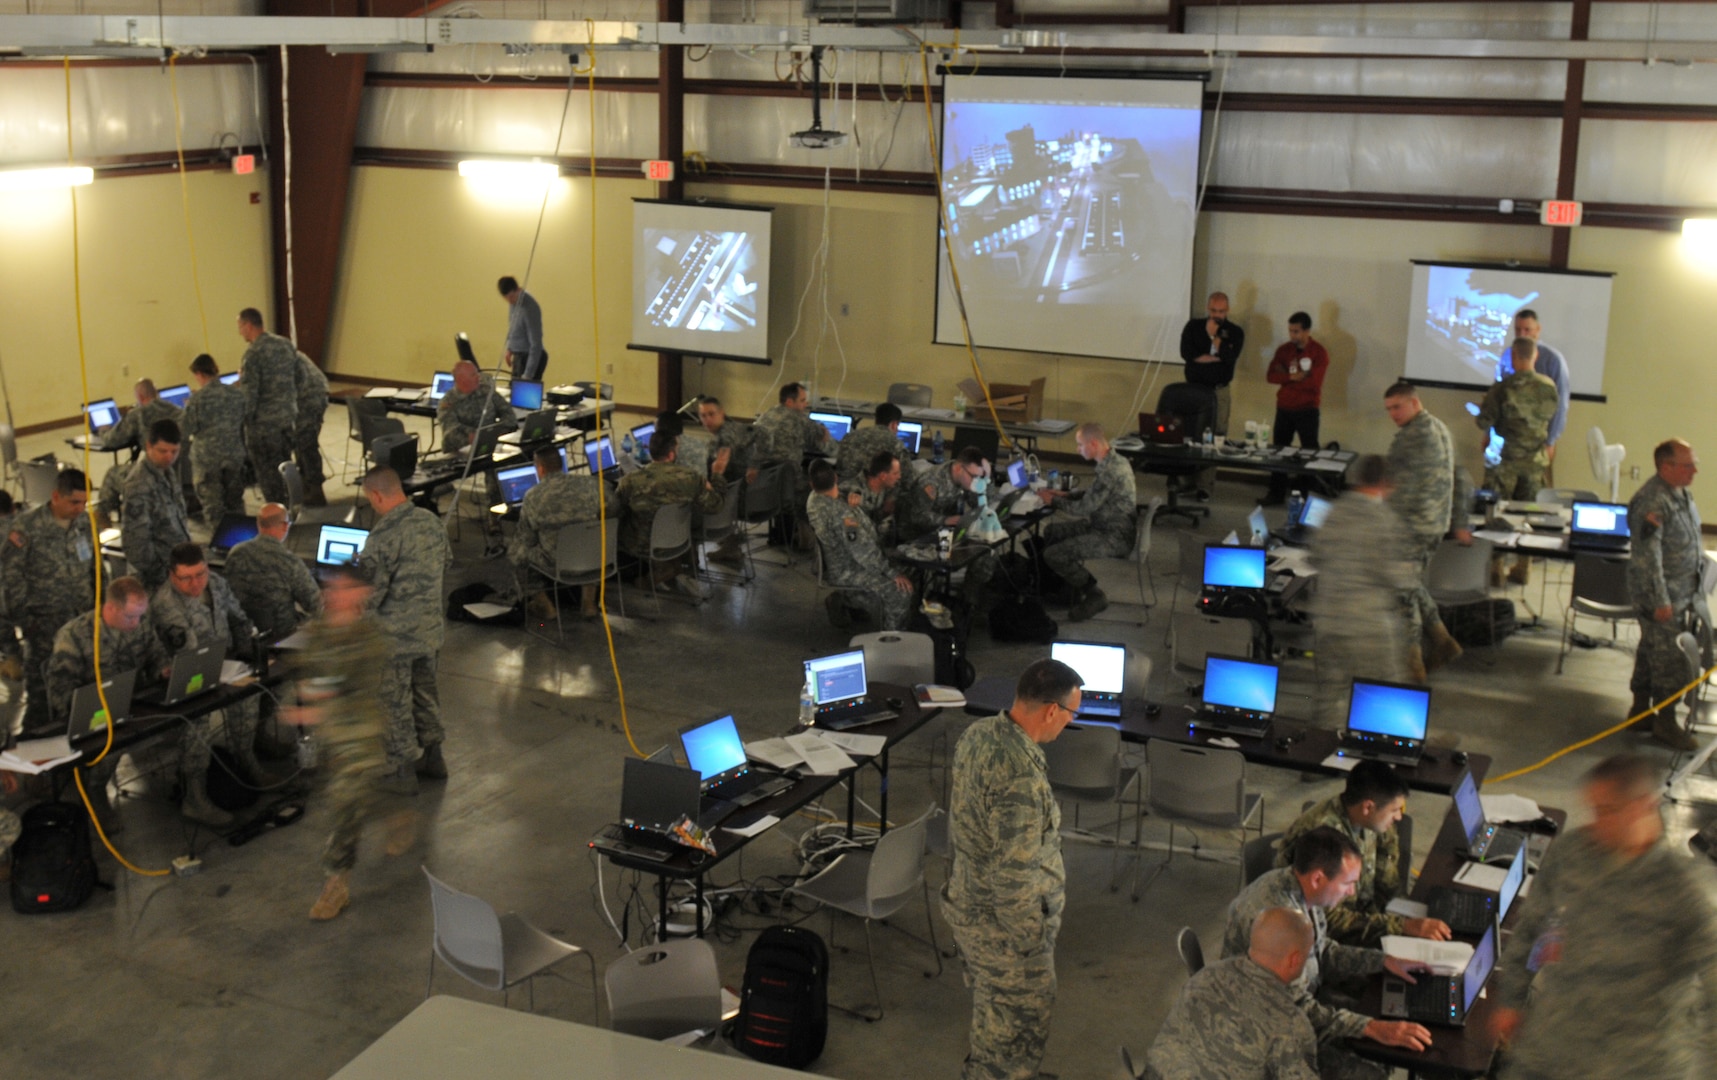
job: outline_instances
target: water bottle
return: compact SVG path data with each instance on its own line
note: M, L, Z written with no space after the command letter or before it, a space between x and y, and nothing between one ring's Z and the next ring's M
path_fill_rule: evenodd
M815 704L811 673L807 671L799 699L799 725L809 727L813 725L815 717Z
M625 457L636 459L636 454L637 444L632 434L629 432L623 437L622 444L622 450Z
M1287 501L1288 524L1293 525L1300 524L1305 502L1303 493L1297 490L1289 492Z
M318 747L307 728L300 727L295 749L297 765L300 770L307 770L314 769L318 762Z
M934 432L932 451L932 462L936 464L942 463L944 459L944 437L939 428Z
M1207 426L1203 429L1202 442L1206 450L1213 448L1214 442L1214 434L1211 427Z

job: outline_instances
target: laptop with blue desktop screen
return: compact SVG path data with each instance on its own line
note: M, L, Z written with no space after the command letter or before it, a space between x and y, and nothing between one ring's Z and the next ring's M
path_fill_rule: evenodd
M1007 468L1008 483L1016 490L1023 490L1029 486L1031 477L1027 461L1023 458L1019 458L1010 463Z
M178 408L183 409L191 396L191 390L185 383L158 390L158 396Z
M839 414L812 411L809 418L822 424L828 431L832 439L838 442L851 430L853 423L852 418Z
M219 377L219 383L230 386L235 384L240 380L241 372L236 371L224 374Z
M256 537L259 530L254 516L239 514L229 514L222 517L213 532L209 545L211 550L222 553L228 552L239 544Z
M585 453L592 473L600 473L616 467L616 459L611 435L605 435L594 441L587 441L584 445Z
M1605 553L1621 553L1628 549L1630 536L1626 505L1575 501L1572 505L1569 540L1569 549Z
M1427 687L1355 678L1353 682L1347 724L1338 742L1338 753L1410 767L1418 764L1428 729L1430 691Z
M1280 672L1277 664L1214 654L1207 655L1201 706L1190 726L1202 732L1217 732L1261 739L1268 730L1276 707Z
M903 420L898 424L897 435L905 445L908 453L915 455L919 453L923 427L921 423Z
M770 797L790 787L793 782L779 775L751 768L732 715L728 714L682 728L678 734L685 758L691 768L700 775L704 799L730 802L742 806Z
M454 378L450 372L436 371L433 375L429 390L429 400L437 402L454 388Z
M863 650L859 649L804 661L805 674L812 687L815 710L813 724L819 728L836 731L898 717L898 712L884 700L867 698L868 684Z
M528 412L541 410L543 400L543 385L540 381L522 380L512 380L510 391L510 403L517 409L522 409Z
M1452 796L1465 835L1468 859L1485 862L1521 861L1515 858L1527 845L1529 838L1524 831L1488 821L1480 798L1478 782L1469 768L1455 786Z
M1054 641L1051 647L1051 658L1070 666L1082 679L1079 719L1118 720L1122 712L1126 659L1126 646L1116 644L1072 641Z
M503 503L509 508L519 506L527 494L539 481L534 463L497 470L495 474L496 483Z
M640 464L648 463L651 455L650 448L650 442L656 430L656 425L653 421L633 428L629 432L635 444L635 456Z
M1206 591L1263 590L1266 584L1266 553L1263 549L1213 544L1205 547L1202 585Z
M84 409L90 433L94 435L102 435L119 423L120 417L119 409L113 398L87 403Z

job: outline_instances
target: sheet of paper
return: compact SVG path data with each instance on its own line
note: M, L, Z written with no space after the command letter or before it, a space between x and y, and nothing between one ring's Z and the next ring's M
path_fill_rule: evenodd
M33 775L44 773L60 765L77 759L81 756L71 749L68 739L64 736L22 741L10 751L0 753L0 770Z
M1344 772L1353 770L1361 759L1342 755L1338 753L1333 753L1320 762L1324 767L1337 769Z
M885 736L863 734L851 732L817 731L815 733L823 740L835 746L849 755L864 757L871 757L881 753L886 746L887 740Z
M1462 972L1473 955L1474 949L1472 945L1456 941L1441 942L1404 936L1384 935L1380 943L1386 956L1424 964L1438 974L1453 975Z
M1474 537L1490 541L1493 545L1501 547L1514 547L1520 535L1511 530L1499 529L1478 529L1473 532Z
M512 610L511 606L485 602L475 602L463 605L464 609L474 617L481 620L486 620L506 614Z
M743 827L723 826L725 830L741 836L750 837L763 832L777 824L780 819L773 815L766 815Z
M1497 793L1480 795L1481 804L1486 820L1492 822L1533 822L1544 816L1542 810L1534 800L1514 794Z
M306 648L309 642L309 636L306 630L300 629L277 642L275 648L289 650L296 650Z
M1349 463L1338 460L1320 458L1306 464L1307 470L1341 473L1346 472Z
M1548 535L1527 534L1520 534L1517 541L1517 548L1533 550L1560 551L1566 547L1566 536L1557 534Z
M365 392L365 398L389 398L393 397L398 388L392 387L374 387Z
M252 676L253 672L250 666L242 661L231 659L224 659L222 665L220 680L221 684L229 684L238 682Z
M785 742L803 757L805 764L805 771L812 775L834 775L856 766L856 762L844 752L814 733L802 732L785 737Z
M1429 911L1427 904L1398 897L1390 901L1385 909L1387 913L1411 919L1422 919L1428 917Z
M914 687L919 702L941 706L962 707L967 703L963 691L955 687L936 684L919 684Z
M1454 875L1453 882L1490 892L1499 892L1508 872L1508 866L1493 865L1468 862Z
M1289 572L1297 576L1312 576L1315 572L1310 561L1310 549L1283 546L1272 553L1273 559L1272 569L1282 572Z
M784 738L776 737L746 743L744 747L747 758L784 772L796 770L805 764L804 756L792 746Z

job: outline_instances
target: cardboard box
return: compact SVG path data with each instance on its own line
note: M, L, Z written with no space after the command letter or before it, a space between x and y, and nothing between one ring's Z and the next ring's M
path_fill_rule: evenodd
M1018 423L1042 419L1046 378L1040 377L1027 384L1012 384L993 382L989 384L990 398L995 408L997 418L1004 422ZM986 410L983 389L974 379L965 379L958 386L968 401L970 414L982 417Z

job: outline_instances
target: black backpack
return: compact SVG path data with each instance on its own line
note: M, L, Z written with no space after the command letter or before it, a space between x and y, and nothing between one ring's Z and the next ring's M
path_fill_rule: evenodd
M824 941L813 931L797 926L780 926L764 929L749 951L742 988L740 1006L732 1034L733 1045L747 1055L764 1063L802 1069L818 1059L824 1047L828 1028L827 1006L828 951Z
M1059 624L1049 615L1041 602L1028 596L1011 596L997 602L989 611L989 627L992 640L999 643L1051 644L1059 634Z
M62 802L42 802L23 814L21 834L14 845L10 893L14 910L25 915L75 910L87 900L97 882L87 819L81 806Z

